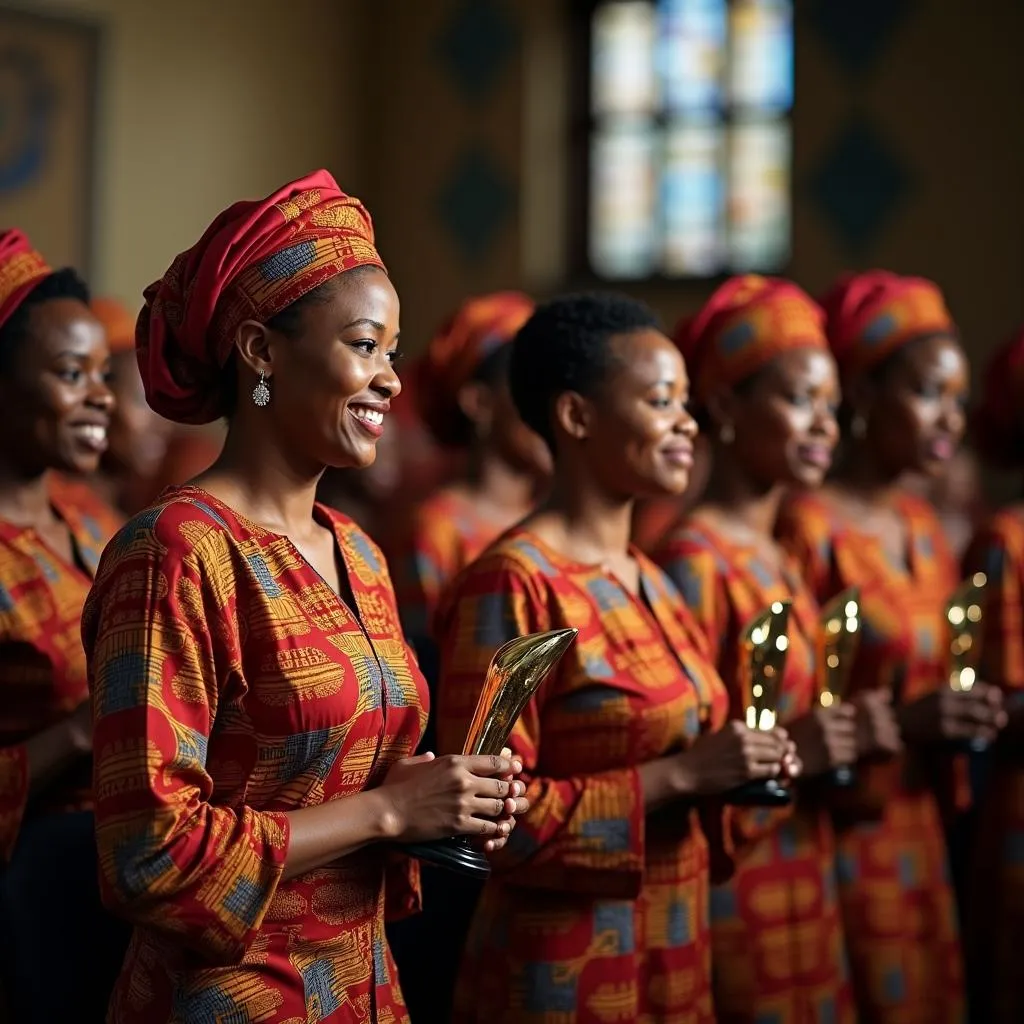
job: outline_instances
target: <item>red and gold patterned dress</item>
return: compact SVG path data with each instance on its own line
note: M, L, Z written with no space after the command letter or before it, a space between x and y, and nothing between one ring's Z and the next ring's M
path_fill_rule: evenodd
M719 1024L755 1024L768 1020L782 1024L852 1023L854 1019L842 927L835 882L835 837L828 811L817 792L803 788L793 809L775 812L758 809L736 811L731 816L735 871L729 881L712 889L711 904L715 1006ZM752 547L738 544L704 521L692 520L669 537L655 558L679 589L716 652L719 672L730 692L730 718L744 719L747 699L736 684L741 631L752 617L778 600L792 600L787 661L778 708L782 724L812 709L818 694L815 646L818 623L817 608L795 565L779 569L765 562Z
M1007 735L994 747L992 769L978 815L966 920L972 984L972 1007L980 1019L995 1024L1017 1024L1024 1019L1024 985L1021 978L1020 955L1024 945L1024 755L1018 738ZM1016 506L996 514L976 535L965 557L966 574L984 570L988 578L982 647L982 679L1003 687L1009 711L1019 713L1024 697L1024 509Z
M28 772L24 740L67 716L88 698L86 663L81 637L81 615L104 544L120 525L120 519L84 485L53 474L49 483L51 506L72 534L76 563L69 563L52 549L35 530L0 520L0 755L0 865L10 860L28 804ZM31 804L32 815L91 808L89 759L85 758L68 772Z
M409 860L375 845L285 882L281 877L290 833L285 812L344 797L379 784L391 765L414 750L426 716L424 682L401 635L390 578L378 548L349 520L318 505L317 520L334 531L354 603L340 599L288 541L247 521L198 487L167 491L160 504L138 515L110 542L82 623L93 691L96 820L104 899L136 924L132 942L112 1001L111 1022L155 1024L162 1021L395 1022L408 1020L384 934L385 896L389 911L410 912L418 905L418 874Z
M598 1024L604 1022L703 1024L713 1021L708 907L709 851L695 808L678 803L646 816L637 765L687 746L701 731L718 728L725 720L727 697L676 589L646 556L633 551L640 568L641 597L635 597L601 567L577 564L559 555L528 530L517 528L503 537L458 578L438 619L444 657L439 702L439 733L444 749L461 747L491 656L504 641L521 634L569 626L580 629L577 641L528 705L512 732L510 746L522 757L531 805L504 850L497 854L471 929L457 990L454 1021L495 1024Z
M838 883L858 1019L867 1024L960 1024L964 1014L962 958L939 799L953 787L949 759L931 763L911 752L883 763L860 764L853 793L834 797ZM893 564L876 538L846 526L825 495L805 494L787 503L780 520L779 535L797 558L816 598L823 603L850 585L861 587L862 635L850 682L851 692L875 688L892 691L895 702L910 702L943 686L947 677L945 603L958 581L958 571L938 519L928 504L907 494L897 499L910 544L905 565Z

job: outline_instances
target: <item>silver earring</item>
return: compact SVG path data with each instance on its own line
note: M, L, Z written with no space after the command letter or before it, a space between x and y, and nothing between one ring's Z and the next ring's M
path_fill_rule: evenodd
M719 440L724 445L731 445L735 439L735 433L733 425L730 423L726 423L721 426L719 433Z
M858 439L862 439L866 436L867 430L867 425L865 417L860 413L856 413L853 417L850 424L850 431L852 436Z
M261 408L265 407L269 404L271 396L270 390L265 378L265 372L260 369L259 380L252 393L252 398L253 402L256 406Z

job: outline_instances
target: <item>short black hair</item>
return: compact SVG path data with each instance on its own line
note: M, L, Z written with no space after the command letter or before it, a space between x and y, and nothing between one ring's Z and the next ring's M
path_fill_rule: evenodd
M555 442L551 416L553 404L558 395L568 391L590 396L606 377L613 363L609 342L613 337L642 330L659 328L657 316L646 304L609 291L560 296L539 306L519 331L512 344L509 371L509 382L512 398L523 421L554 450Z
M73 268L63 268L48 275L32 289L0 328L0 370L8 371L18 353L29 337L31 312L33 308L49 300L64 299L74 299L88 305L90 298L88 286Z

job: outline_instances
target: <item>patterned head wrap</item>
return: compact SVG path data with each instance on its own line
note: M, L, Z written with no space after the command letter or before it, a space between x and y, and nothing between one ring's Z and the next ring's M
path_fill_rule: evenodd
M0 232L0 327L3 326L32 290L53 272L41 255L33 249L26 235L16 228Z
M467 300L443 325L430 342L418 365L416 393L422 418L438 440L447 445L458 440L460 417L458 394L461 388L472 379L476 370L491 353L510 342L535 309L530 297L518 292L508 291L494 293Z
M1024 423L1024 330L1021 330L994 353L988 365L983 380L981 399L974 416L974 424L979 448L985 457L993 463L1009 466L1019 464L1024 456L1020 445Z
M109 349L113 355L133 350L135 346L135 319L121 303L114 299L99 297L90 302L91 313L101 322L106 335Z
M341 273L366 264L385 269L375 248L371 218L359 200L342 192L329 172L322 170L285 186L262 201L239 201L218 216L195 246L178 256L160 281L148 287L135 331L139 363L149 405L162 416L180 423L207 423L222 415L220 374L230 358L237 328L244 320L267 321L302 296Z
M901 276L885 271L877 270L841 277L822 301L826 314L829 341L842 376L846 379L872 369L908 342L933 334L955 334L955 325L947 309L941 292L935 284L923 278Z
M680 322L676 329L675 340L687 364L695 400L702 404L715 387L731 387L759 370L781 353L794 349L811 348L827 351L823 311L807 294L792 282L755 275L734 277L718 288L696 316Z

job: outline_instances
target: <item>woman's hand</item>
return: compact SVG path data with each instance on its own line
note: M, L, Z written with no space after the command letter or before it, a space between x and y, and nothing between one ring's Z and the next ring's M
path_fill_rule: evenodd
M486 853L493 853L505 846L512 831L515 827L517 815L527 812L529 805L528 798L514 800L517 806L498 819L499 830L495 837L476 841L478 847ZM501 756L510 759L513 767L511 772L507 775L502 777L505 782L513 782L516 776L522 772L523 768L521 760L512 754L511 749L506 747L502 751ZM518 783L525 794L525 783ZM506 809L511 801L506 800ZM501 827L507 824L507 831Z
M677 764L683 777L678 786L680 792L701 796L721 794L752 780L783 776L794 777L800 773L802 765L788 734L781 728L765 731L750 729L741 721L733 720L717 732L701 735L687 751L677 755Z
M822 775L837 767L851 764L857 760L857 709L851 704L836 704L830 707L816 707L806 714L788 724L789 732L807 775L811 776Z
M867 690L857 694L851 701L857 712L857 757L892 757L899 754L903 748L900 724L893 706L891 692L883 690Z
M944 687L899 709L898 716L902 734L907 741L918 744L928 744L964 740L993 741L1007 722L1002 693L998 688L982 682L976 682L969 692L961 692Z
M379 790L387 806L385 830L388 837L400 842L428 841L458 835L480 837L496 845L489 846L484 841L484 849L498 849L512 831L513 817L528 810L524 784L512 777L522 770L521 762L506 756L468 755L445 755L440 757L427 753L400 760L392 766Z

